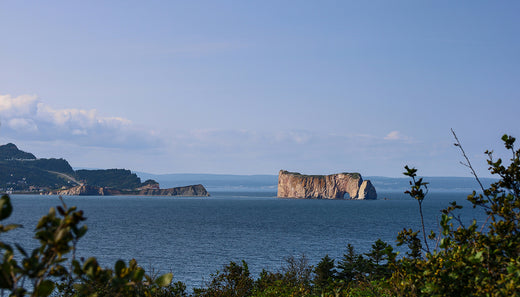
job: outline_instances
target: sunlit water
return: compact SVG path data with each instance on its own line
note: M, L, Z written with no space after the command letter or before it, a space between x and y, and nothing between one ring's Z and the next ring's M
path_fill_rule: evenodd
M231 261L245 260L249 265L251 272L256 276L263 268L275 271L282 266L286 257L305 255L311 264L316 264L327 254L333 258L340 259L348 243L352 244L358 252L366 252L378 237L394 246L397 233L404 228L419 229L420 221L417 202L401 193L379 193L381 199L373 201L280 199L275 197L276 193L222 193L215 192L211 197L131 197L127 196L101 197L65 197L65 202L70 206L74 205L85 211L89 230L79 244L78 255L85 257L96 256L103 266L113 265L117 259L129 260L135 258L143 268L163 272L174 272L174 281L183 281L190 287L202 286L215 271ZM15 241L26 247L34 248L37 244L31 235L38 219L52 207L61 203L56 196L13 195L14 212L9 221L22 224L25 228L13 231L4 240ZM454 200L464 204L465 193L431 193L424 203L425 223L428 228L437 231L441 210ZM461 213L467 222L472 218L483 219L483 215L467 206Z

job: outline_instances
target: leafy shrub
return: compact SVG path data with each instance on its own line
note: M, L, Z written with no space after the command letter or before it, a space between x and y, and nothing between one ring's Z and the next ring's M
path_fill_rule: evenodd
M234 262L230 262L230 264L225 266L222 272L217 271L217 273L212 275L212 280L207 287L208 288L195 289L195 296L205 296L209 297L214 296L250 296L252 293L254 280L251 277L247 263L243 260L240 266Z
M429 249L423 223L423 240L419 240L419 233L404 229L398 236L399 244L407 244L413 252L397 262L392 281L396 294L402 296L520 296L520 151L514 148L515 138L504 134L502 139L506 148L512 155L509 165L504 165L502 159L494 160L492 151L487 151L489 169L492 174L497 175L501 178L487 189L482 188L482 193L478 194L474 191L468 198L474 208L481 208L487 215L487 221L479 227L475 221L466 227L454 211L463 207L453 202L442 213L440 224L441 230L440 234L431 232L428 239L435 239L440 243L438 249ZM416 170L406 167L406 174L412 178L411 189L408 194L419 201L420 206L428 185L420 179L416 180ZM472 171L478 179L455 134L456 143L466 160L465 164Z

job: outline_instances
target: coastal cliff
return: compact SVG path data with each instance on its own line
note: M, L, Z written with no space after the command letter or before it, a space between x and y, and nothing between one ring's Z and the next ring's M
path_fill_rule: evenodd
M141 189L138 193L138 195L167 196L211 196L207 191L203 185L199 184L198 185L194 185L179 187L163 189L151 188L145 189Z
M108 194L109 193L105 192L104 188L95 186L87 185L80 185L67 189L52 191L51 191L47 194L52 195L74 196L104 196Z
M282 170L279 172L278 185L278 197L283 198L303 198L326 199L344 199L347 193L350 199L377 199L377 194L375 189L370 181L364 181L359 173L343 173L328 175L304 175L297 173Z
M75 196L100 196L123 195L155 196L199 196L208 197L210 195L202 184L194 185L164 189L160 189L156 187L144 187L138 190L119 190L100 187L87 185L82 185L62 190L52 191L47 194L52 195Z

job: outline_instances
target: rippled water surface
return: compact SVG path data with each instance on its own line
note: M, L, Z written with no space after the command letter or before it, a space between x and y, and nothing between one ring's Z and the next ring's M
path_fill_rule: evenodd
M67 205L75 205L85 211L89 231L79 244L78 255L85 257L96 256L103 265L112 265L118 259L128 260L134 257L144 268L174 273L174 280L186 282L190 287L202 285L215 271L231 261L245 260L255 275L264 269L278 270L286 257L304 254L314 265L326 254L339 260L349 242L360 252L366 252L378 237L394 245L397 232L405 227L419 229L419 216L416 202L400 193L379 193L380 199L387 196L388 200L365 201L343 200L303 200L275 198L276 193L227 193L221 192L209 197L132 197L128 196L100 197L64 197ZM9 221L23 224L24 228L12 232L7 239L21 243L24 247L33 247L37 244L31 237L32 231L39 217L60 203L57 196L13 195L14 212ZM426 224L430 229L438 230L439 211L451 201L465 202L465 195L460 193L432 193L424 203ZM482 219L471 207L466 207L461 215L468 220L474 217Z

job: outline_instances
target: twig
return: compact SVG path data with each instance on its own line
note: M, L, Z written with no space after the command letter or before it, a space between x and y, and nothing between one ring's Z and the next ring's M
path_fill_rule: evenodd
M469 168L479 185L482 190L483 194L489 199L489 197L486 193L486 191L471 163L462 146L453 128L451 128L451 131L456 141L455 146L459 147L467 163L459 162L463 165ZM488 221L491 215L488 215L485 222L484 223L481 228L480 232L482 232ZM490 207L486 205L483 204L479 205L487 209L490 209ZM491 154L489 158L492 158Z
M486 195L487 198L487 195L485 194L485 190L477 174L474 169L461 144L456 134L452 128L451 131L456 141L455 146L459 147L467 163L465 163L461 162L461 164L467 167L471 170L471 172L479 184L485 196Z
M419 208L421 219L421 225L422 225L424 241L426 246L427 252L430 253L430 251L428 243L426 236L424 221L423 217L422 206L422 201L419 201Z
M426 236L425 228L424 219L422 208L422 203L425 196L427 195L428 191L427 187L428 186L424 185L426 192L422 198L423 199L417 199L417 200L419 204L419 209L421 220L421 222L423 233L424 242L426 246L426 248L425 252L430 253L430 251L428 243ZM412 176L413 183L416 184L416 181L414 176Z

